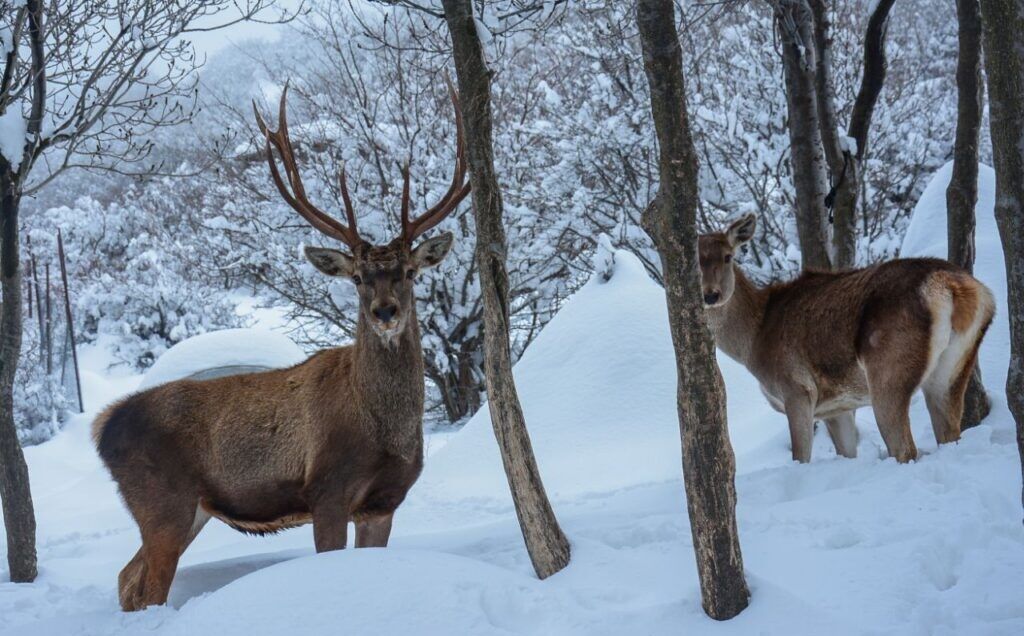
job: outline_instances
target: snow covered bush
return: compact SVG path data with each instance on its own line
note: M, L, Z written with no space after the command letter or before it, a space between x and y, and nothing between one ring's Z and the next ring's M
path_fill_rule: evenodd
M104 205L90 197L82 197L72 205L53 208L36 219L33 240L37 245L49 245L45 252L54 256L52 227L63 230L77 335L80 341L93 341L101 334L115 335L116 356L133 367L144 370L168 347L186 338L216 328L235 326L239 321L227 290L216 283L216 264L207 257L200 242L195 239L197 228L187 189L179 180L157 179L129 188L120 200Z

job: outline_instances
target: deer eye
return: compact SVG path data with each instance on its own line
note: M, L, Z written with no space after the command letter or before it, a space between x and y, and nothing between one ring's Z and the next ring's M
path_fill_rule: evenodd
M406 279L411 280L415 278L416 274L416 270L415 269L411 269L406 272Z
M362 284L362 278L358 275L353 275L352 278L352 282L357 286Z
M731 262L732 258L732 256L731 254L727 254L726 256L725 254L724 261L727 263Z

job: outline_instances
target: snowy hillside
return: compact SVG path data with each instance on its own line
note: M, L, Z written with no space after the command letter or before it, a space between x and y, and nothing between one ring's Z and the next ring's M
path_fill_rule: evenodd
M545 484L574 549L570 567L544 582L536 581L521 539L485 408L443 445L429 439L426 471L397 515L391 547L314 555L310 527L264 538L249 538L212 522L183 556L169 605L126 616L117 609L116 574L138 547L138 534L88 441L88 418L79 418L54 440L27 450L39 520L41 576L33 585L0 584L0 634L246 634L669 634L1024 634L1024 528L1021 524L1019 459L1003 393L1008 345L1003 304L982 350L983 373L994 400L993 414L955 446L936 448L922 399L915 400L911 415L921 460L904 466L888 458L868 410L857 413L862 439L857 460L839 459L820 430L810 466L791 463L785 419L771 411L748 373L727 359L720 359L728 391L730 433L737 456L740 539L753 596L750 608L731 621L718 624L702 614L681 478L674 368L663 294L629 253L618 252L611 280L589 282L543 331L515 368L519 389ZM904 243L904 255L939 254L945 244L944 192L949 167L941 170L923 195ZM977 275L1005 300L1003 265L992 215L993 175L983 167L979 207Z

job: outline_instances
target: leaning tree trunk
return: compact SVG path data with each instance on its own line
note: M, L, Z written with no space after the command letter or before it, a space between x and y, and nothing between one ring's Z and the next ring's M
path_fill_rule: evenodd
M8 560L11 580L15 582L32 582L37 576L37 560L35 544L36 525L27 467L15 427L13 408L13 386L21 351L22 333L22 312L21 275L18 236L19 197L16 188L15 176L6 160L0 158L0 285L2 289L2 305L0 309L0 496L6 529Z
M637 18L659 149L659 191L643 215L643 225L657 245L662 261L671 330L677 365L677 404L682 442L683 470L692 535L705 612L714 619L725 620L739 614L749 603L749 591L745 581L736 520L735 461L727 430L724 384L715 359L715 345L705 320L699 277L697 250L698 163L689 128L681 53L677 32L673 0L638 0Z
M946 192L947 218L948 260L972 273L975 257L975 212L978 196L979 144L984 94L981 72L981 18L978 0L957 0L959 52L956 77L958 92L958 115L955 141L952 177ZM976 364L965 395L962 428L969 428L977 425L990 412L990 402L981 381L980 369Z
M472 11L472 0L444 0L445 19L452 39L454 62L465 119L468 164L470 172L476 231L476 252L484 310L484 367L490 414L526 546L538 577L543 579L559 571L569 563L570 546L558 523L544 489L536 463L513 377L509 341L509 285L506 267L506 240L503 227L503 205L494 165L490 89L491 72L487 67Z
M813 41L812 17L805 1L776 3L775 15L780 34L788 110L788 127L791 145L790 158L795 194L796 222L804 269L830 270L832 266L828 246L828 213L824 202L828 192L827 173L816 103L814 50L806 44Z
M1024 478L1024 0L981 0L984 51L990 103L990 123L996 178L996 197L995 212L1003 246L1007 278L1008 300L1008 317L1010 329L1010 360L1006 389L1008 406L1016 422L1018 444Z

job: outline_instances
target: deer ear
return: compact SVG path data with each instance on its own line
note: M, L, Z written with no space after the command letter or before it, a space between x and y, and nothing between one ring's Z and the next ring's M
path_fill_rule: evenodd
M412 256L415 263L418 268L425 268L432 267L440 263L448 253L453 243L453 234L450 232L445 232L437 236L422 242L413 250Z
M330 276L350 277L355 273L355 261L352 257L340 251L327 248L304 246L304 253L306 257L319 271Z
M749 241L754 237L754 233L756 226L756 215L752 213L748 213L732 223L726 231L726 235L731 246L735 248Z

